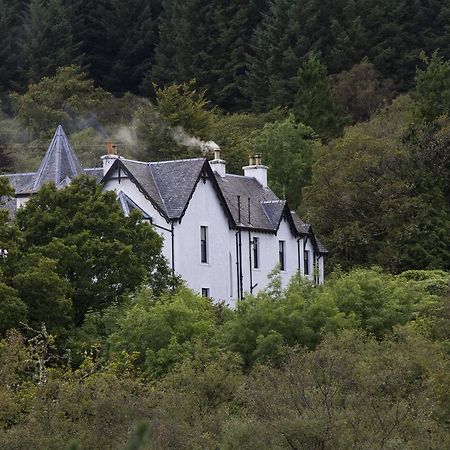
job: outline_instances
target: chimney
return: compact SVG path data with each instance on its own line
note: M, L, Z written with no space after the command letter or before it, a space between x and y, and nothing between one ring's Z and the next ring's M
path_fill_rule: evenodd
M216 143L213 147L211 142L209 145L214 151L214 159L210 161L210 165L213 171L220 175L223 178L226 174L226 163L225 161L221 159L220 150L219 146Z
M267 173L268 167L261 164L261 156L259 154L249 158L249 165L244 167L243 168L245 177L252 177L256 179L263 187L267 187Z
M120 158L117 154L117 144L114 144L109 138L106 142L106 153L105 155L101 157L103 164L103 175L105 175L108 171L117 158Z

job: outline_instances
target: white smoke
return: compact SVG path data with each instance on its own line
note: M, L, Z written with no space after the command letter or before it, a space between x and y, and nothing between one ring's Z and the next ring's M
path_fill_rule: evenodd
M204 155L211 153L215 150L219 149L219 146L213 141L204 141L196 137L191 136L180 126L170 128L170 134L172 138L176 143L178 145L189 147L199 148Z

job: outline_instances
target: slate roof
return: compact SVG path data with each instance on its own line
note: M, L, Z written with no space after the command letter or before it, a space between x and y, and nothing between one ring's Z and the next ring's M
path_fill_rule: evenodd
M202 174L211 179L230 222L231 227L276 233L283 218L288 221L294 234L298 236L308 235L312 237L320 253L327 253L326 249L314 235L310 225L306 224L293 212L289 211L286 201L278 198L270 188L262 186L255 178L229 174L222 177L213 171L205 158L201 158L159 162L142 162L118 158L113 165L126 172L152 204L169 220L181 220L197 184ZM72 178L82 173L94 177L98 183L114 172L111 168L105 178L103 174L103 168L93 168L83 169L69 142L61 126L58 127L37 173L6 174L17 195L28 195L37 191L45 183L54 182L58 189L69 184ZM132 209L138 209L146 219L151 217L123 192L119 192L118 200L125 213L129 214ZM4 205L13 217L16 211L16 199L8 199Z
M152 202L157 209L162 212L164 216L171 220L173 220L181 218L186 208L204 166L206 160L202 158L172 161L143 163L120 158L119 161L135 180Z
M71 179L84 172L78 158L74 152L61 125L59 125L49 146L39 169L35 175L33 181L29 186L25 186L19 193L31 193L36 192L41 188L43 184L50 182L54 182L57 187L63 187L67 185Z
M0 174L0 176L6 176L15 191L16 195L24 195L26 196L38 191L43 184L53 181L58 189L62 188L68 185L72 178L82 173L95 178L98 183L103 177L103 168L91 168L83 169L67 138L62 126L58 126L54 136L49 146L39 169L37 172L33 172L12 174ZM6 199L1 199L4 203L3 208L6 208L9 212L10 217L14 217L17 207L15 198Z

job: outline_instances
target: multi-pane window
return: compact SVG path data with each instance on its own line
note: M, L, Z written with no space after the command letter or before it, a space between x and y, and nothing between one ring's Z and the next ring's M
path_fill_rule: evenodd
M309 275L309 252L310 251L306 250L304 252L304 273L305 275Z
M201 258L201 262L203 263L207 263L208 261L208 244L207 237L208 239L207 232L207 227L205 226L201 226L200 229L200 242Z
M202 297L210 297L210 289L208 288L202 288Z
M282 271L286 270L286 264L285 245L285 241L279 241L279 260L280 270Z
M260 251L259 246L259 238L255 237L253 239L253 265L254 269L258 269L260 265L259 260L260 254L259 256Z

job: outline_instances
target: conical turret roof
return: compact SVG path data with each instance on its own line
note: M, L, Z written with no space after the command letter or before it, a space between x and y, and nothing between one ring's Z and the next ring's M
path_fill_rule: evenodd
M73 150L61 125L59 125L51 142L35 178L32 190L35 191L39 190L42 185L49 182L54 182L57 187L64 186L73 178L83 172L80 162Z

